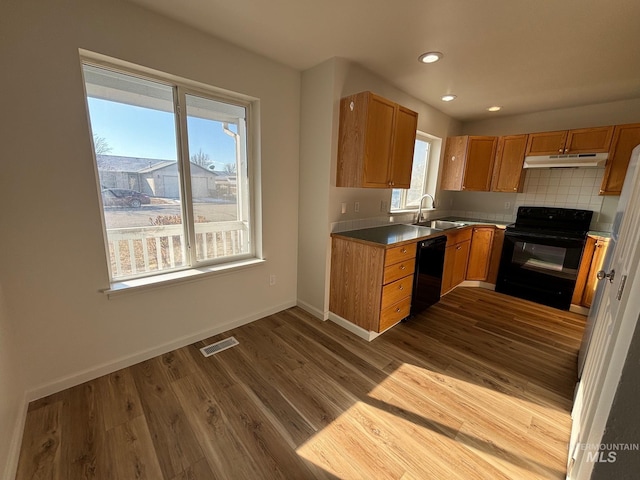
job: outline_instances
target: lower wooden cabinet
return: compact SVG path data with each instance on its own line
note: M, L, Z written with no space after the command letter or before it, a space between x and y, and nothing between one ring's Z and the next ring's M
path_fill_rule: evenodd
M445 254L441 295L446 293L465 280L471 241L472 230L469 227L464 229L447 232L447 246L445 250Z
M588 236L583 253L578 273L578 277L572 300L572 304L590 308L598 281L597 276L597 272L601 270L609 243L609 239L597 236Z
M381 332L409 315L411 300L417 242L390 248L369 245L356 241L333 237L332 242L330 290L330 311L343 318L368 331Z
M466 273L466 280L487 281L489 274L489 269L491 261L491 257L495 228L492 226L481 226L479 227L473 227L469 254L469 258Z

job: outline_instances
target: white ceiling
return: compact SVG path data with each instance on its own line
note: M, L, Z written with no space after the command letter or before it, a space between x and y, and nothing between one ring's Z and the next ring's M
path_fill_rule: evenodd
M482 119L494 115L508 115L635 98L640 98L640 0L247 0L129 0L240 46L300 70L312 67L332 57L344 57L366 67L402 90L460 120ZM436 64L424 65L417 61L419 54L433 50L444 52L444 58ZM449 104L439 100L444 93L455 93L458 98ZM485 110L492 105L500 105L504 110L492 114Z

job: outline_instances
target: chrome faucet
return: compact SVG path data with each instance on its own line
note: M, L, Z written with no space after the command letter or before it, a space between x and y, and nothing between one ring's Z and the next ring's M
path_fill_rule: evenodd
M426 193L420 197L419 202L419 206L415 223L420 223L422 214L422 206L424 198L427 197L431 199L432 200L432 204L431 208L435 208L435 200L433 196L427 193Z

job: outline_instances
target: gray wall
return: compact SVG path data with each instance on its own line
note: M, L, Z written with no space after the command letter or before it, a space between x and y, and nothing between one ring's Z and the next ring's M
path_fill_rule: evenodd
M300 108L300 72L224 42L127 2L116 0L56 0L40 1L4 0L0 8L0 63L2 67L3 110L0 143L2 147L0 202L3 207L0 258L0 282L4 290L4 308L0 309L0 463L9 472L15 464L8 446L20 441L10 434L21 429L25 393L29 400L64 388L290 306L296 303L298 208L298 175ZM79 48L259 99L261 188L255 200L263 215L259 218L265 262L259 265L173 286L110 298L99 291L109 286L108 272L80 65ZM269 287L269 274L276 274L277 284Z

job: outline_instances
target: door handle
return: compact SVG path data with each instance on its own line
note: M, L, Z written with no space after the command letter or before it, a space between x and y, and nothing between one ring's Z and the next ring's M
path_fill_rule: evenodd
M607 273L603 270L598 271L596 276L598 280L604 280L602 279L608 278L611 284L613 282L615 275L615 271L613 268L610 273Z

